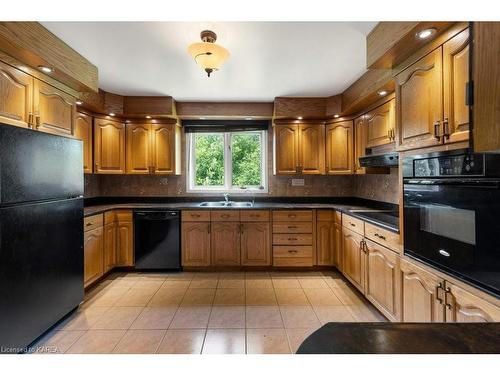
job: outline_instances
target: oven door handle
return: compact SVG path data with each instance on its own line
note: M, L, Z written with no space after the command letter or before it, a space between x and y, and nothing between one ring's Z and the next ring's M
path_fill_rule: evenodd
M404 185L436 185L461 186L471 188L492 189L496 189L500 188L500 181L477 181L454 179L448 179L446 180L408 180L404 181Z

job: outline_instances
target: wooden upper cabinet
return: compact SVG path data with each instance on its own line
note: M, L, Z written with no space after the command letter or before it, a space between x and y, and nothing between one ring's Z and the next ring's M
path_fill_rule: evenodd
M340 122L331 123L326 126L326 174L351 174L353 171L353 121L342 121Z
M354 120L354 134L355 138L354 151L354 172L357 174L366 174L366 169L360 166L359 157L365 156L366 152L367 142L367 129L364 114Z
M394 99L376 108L365 114L364 118L367 135L367 140L366 147L371 148L391 143L394 141L395 115L395 101Z
M274 125L274 152L275 174L297 174L299 165L299 126L295 124L280 125Z
M443 290L439 288L444 286L444 280L441 278L423 269L404 259L401 259L400 266L400 282L402 299L401 310L401 321L406 322L444 322L444 307L443 303L444 295Z
M34 79L33 111L35 116L35 129L54 134L65 135L74 136L74 128L76 109L75 98L56 88L37 79Z
M124 174L126 169L125 166L125 124L116 121L105 119L95 118L94 123L94 172L104 174Z
M270 222L246 222L241 224L241 265L246 266L271 266L271 245Z
M32 77L25 73L6 64L0 62L0 122L23 127L32 127L35 119L30 115L32 112L33 88L34 81Z
M325 174L325 128L323 124L299 124L299 172L303 174Z
M500 322L500 303L494 304L489 302L477 295L472 294L457 285L446 281L446 289L447 291L445 299L446 307L446 322L471 323Z
M398 267L398 256L393 252L382 246L376 244L370 241L366 241L366 288L365 295L371 302L391 320L398 320L400 299L399 292Z
M75 138L79 139L83 141L83 169L84 173L93 173L92 150L93 146L92 127L92 117L88 115L79 112L76 114L75 125Z
M220 265L229 266L227 265L239 266L241 262L240 255L240 222L211 222L211 264L216 266Z
M363 293L365 292L365 263L366 259L364 251L363 240L363 236L345 228L344 228L342 233L343 239L342 243L343 253L343 273L352 283L355 287Z
M176 134L181 130L176 124L151 124L151 151L152 173L157 174L175 174L180 173L179 169L180 155L178 155L180 151L180 134Z
M466 29L451 39L443 45L443 58L444 110L443 129L445 142L453 142L469 140L469 108L466 102L466 85L469 80L469 30Z
M147 174L151 173L152 166L151 159L151 141L150 124L128 124L126 127L126 170L127 174Z
M209 266L211 262L210 255L211 251L210 234L210 222L204 222L192 221L194 222L183 221L182 226L182 236L181 240L182 248L182 266Z
M396 120L398 129L397 134L397 149L401 150L433 146L441 143L441 130L443 115L442 97L443 93L442 84L442 48L441 46L418 61L411 65L396 76Z

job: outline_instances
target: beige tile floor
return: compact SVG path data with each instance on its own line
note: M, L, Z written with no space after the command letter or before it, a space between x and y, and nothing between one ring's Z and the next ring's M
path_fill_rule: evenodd
M86 294L84 303L73 313L40 339L35 345L43 348L42 352L71 353L237 353L241 354L294 353L307 336L327 322L348 322L385 321L384 317L337 272L232 272L210 273L183 272L179 273L114 273Z

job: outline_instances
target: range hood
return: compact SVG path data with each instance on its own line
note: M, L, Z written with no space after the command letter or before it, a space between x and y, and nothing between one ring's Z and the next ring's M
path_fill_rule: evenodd
M367 155L359 158L359 162L361 167L398 167L399 163L399 157L398 153L390 153L374 155Z

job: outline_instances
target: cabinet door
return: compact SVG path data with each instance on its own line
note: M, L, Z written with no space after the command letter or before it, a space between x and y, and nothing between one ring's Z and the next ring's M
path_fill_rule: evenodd
M74 128L76 109L75 98L56 88L37 79L34 79L34 107L36 129L42 131L49 133L63 135L74 135Z
M325 126L322 124L299 124L299 169L302 174L325 174Z
M447 281L446 282L446 321L448 322L471 323L500 322L500 304L495 305L478 296L474 295L462 288Z
M367 147L370 148L388 144L393 142L393 135L395 119L395 101L391 100L369 112L365 115L365 119L367 131Z
M271 265L271 254L270 245L271 241L270 236L270 223L266 222L249 222L245 223L241 223L241 264L245 266L266 266Z
M83 169L84 173L93 173L92 150L93 145L92 130L92 117L82 113L77 113L75 123L75 138L82 140L83 144Z
M176 124L151 124L152 152L151 151L152 158L152 166L154 174L176 174L176 148L181 146L176 145Z
M151 141L150 124L128 124L126 127L126 174L148 174L152 172L151 151Z
M335 233L334 236L335 240L334 255L334 264L337 268L338 270L342 272L343 270L343 252L342 243L343 239L342 234L342 226L339 222L334 224L334 229Z
M284 174L289 175L298 173L299 159L299 130L298 125L275 125L274 130L274 150L275 174Z
M316 240L317 262L318 265L324 265L331 266L335 265L336 242L335 237L336 232L335 229L335 223L332 221L317 221L316 230Z
M211 255L212 265L231 265L236 266L241 264L240 257L240 222L211 222Z
M343 121L326 125L326 174L351 174L353 171L353 121Z
M343 230L343 273L363 294L365 290L365 260L363 242L363 236L345 228Z
M94 121L94 172L104 174L124 174L126 169L125 166L125 125L119 122L106 119L100 119L96 118Z
M211 246L210 239L210 222L182 222L182 266L209 266L211 262L210 259Z
M401 311L401 320L404 322L444 322L444 306L442 303L444 297L439 287L444 285L444 280L429 272L401 258L400 267L400 281L402 298Z
M117 226L116 222L112 222L104 225L104 249L103 251L104 255L103 260L104 258L104 274L110 270L116 266L117 260L117 230Z
M103 275L103 230L102 226L86 232L84 232L84 286L87 286L99 278Z
M117 228L117 266L134 266L133 238L133 223L126 221L118 221Z
M442 131L441 124L443 118L442 97L443 93L442 86L442 48L440 47L404 70L396 76L396 88L397 122L398 130L397 135L398 141L397 146L399 150L428 147L440 144ZM435 129L435 124L439 125Z
M355 140L354 151L354 170L356 174L365 174L365 168L360 165L359 161L359 157L365 156L366 152L367 142L367 130L363 115L359 117L354 120L354 136Z
M33 88L33 78L27 74L4 63L0 62L0 122L7 124L25 127L32 127L33 118L30 114L32 110Z
M391 320L398 320L400 298L398 280L398 256L392 251L370 241L366 241L366 248L367 252L366 263L366 298L372 302L382 313Z
M469 108L466 104L466 85L469 80L469 30L466 29L454 37L443 45L443 52L444 116L444 126L445 142L453 142L469 140Z

